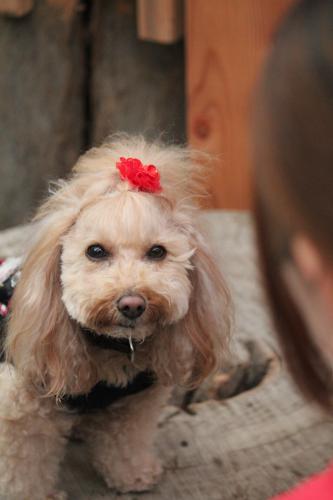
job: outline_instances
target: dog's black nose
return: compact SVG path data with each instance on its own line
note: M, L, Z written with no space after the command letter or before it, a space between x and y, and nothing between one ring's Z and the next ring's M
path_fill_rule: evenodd
M123 295L119 300L117 305L118 309L126 318L131 319L136 319L142 315L146 308L146 304L145 300L142 296L138 295Z

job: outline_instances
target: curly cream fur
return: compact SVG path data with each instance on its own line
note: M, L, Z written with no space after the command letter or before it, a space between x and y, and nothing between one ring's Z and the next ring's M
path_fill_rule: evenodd
M0 382L9 394L4 406L9 413L21 412L19 416L21 433L17 433L15 424L0 415L0 469L11 466L15 479L9 487L9 479L0 479L0 493L7 494L6 498L23 498L21 492L38 471L39 462L31 463L45 440L43 429L53 435L50 446L51 459L39 465L44 469L49 467L45 491L37 491L28 498L42 499L55 486L57 465L63 453L64 439L57 423L65 418L55 404L65 394L87 393L100 379L112 384L125 385L140 371L149 369L155 372L159 382L154 388L124 399L120 404L89 420L88 434L94 461L108 483L123 491L147 488L158 476L159 467L155 466L151 454L152 440L160 408L169 393L166 387L176 383L199 384L220 362L227 349L229 329L229 297L223 281L195 224L197 197L203 194L203 169L198 153L179 147L166 147L158 143L148 143L142 137L114 136L98 148L94 148L80 158L69 179L55 184L51 195L41 207L35 219L37 233L24 265L13 299L6 343L7 360L15 366L12 378L1 373ZM119 179L116 163L120 156L139 158L145 164L154 164L160 171L163 190L159 196L132 190L129 184ZM116 337L128 337L129 333L139 342L133 362L125 354L101 349L88 344L81 334L79 324ZM147 310L130 331L121 323L116 305L118 298L128 292L140 293L147 300ZM85 248L99 242L110 252L111 257L103 262L92 262L85 256ZM4 447L15 448L18 442L27 451L25 465L27 473L20 476L21 461L16 473L14 454L6 454ZM152 244L160 244L166 247L168 254L162 262L151 262L144 256ZM20 391L29 393L34 410L14 406L13 391L20 397ZM133 458L130 464L128 454L123 448L130 445ZM126 434L122 434L118 424L126 421ZM68 430L73 418L66 415ZM41 432L34 431L37 420ZM37 416L31 421L30 414Z

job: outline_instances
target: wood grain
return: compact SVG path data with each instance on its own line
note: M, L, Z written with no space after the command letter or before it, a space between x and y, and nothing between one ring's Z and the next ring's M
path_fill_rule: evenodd
M253 87L273 32L283 15L295 0L208 0L187 0L186 21L187 63L187 122L188 136L192 145L216 155L217 160L210 184L213 207L244 209L250 206L250 183L249 179L250 163L249 138L249 108Z

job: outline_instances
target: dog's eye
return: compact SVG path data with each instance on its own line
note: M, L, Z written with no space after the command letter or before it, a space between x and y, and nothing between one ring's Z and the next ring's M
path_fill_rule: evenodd
M110 255L109 254L104 248L104 247L98 244L94 244L89 246L86 250L86 256L91 260L101 260L106 258Z
M159 245L153 245L149 250L146 255L149 259L154 260L161 260L166 256L167 252L167 251L163 246Z

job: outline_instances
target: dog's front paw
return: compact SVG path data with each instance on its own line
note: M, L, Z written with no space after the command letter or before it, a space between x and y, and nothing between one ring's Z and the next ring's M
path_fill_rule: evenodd
M121 493L138 492L149 491L158 481L162 472L162 467L158 459L153 456L147 456L138 465L128 464L122 464L121 471L118 467L118 474L114 475L111 481L107 481L109 486Z

